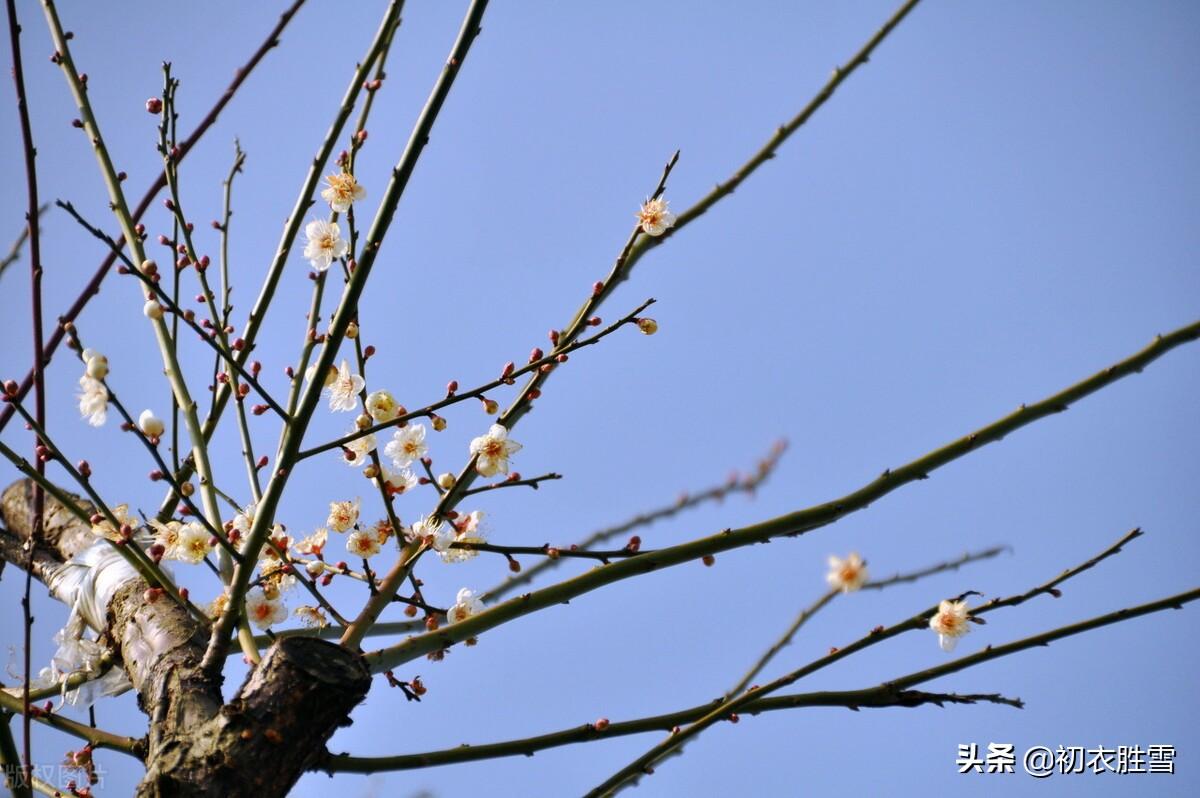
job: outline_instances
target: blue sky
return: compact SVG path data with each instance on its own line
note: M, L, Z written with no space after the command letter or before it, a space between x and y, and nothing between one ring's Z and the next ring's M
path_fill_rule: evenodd
M739 496L641 532L647 547L681 541L821 502L1135 352L1153 337L1199 317L1200 9L1186 2L955 3L927 0L789 143L732 197L640 263L601 314L614 319L653 295L661 331L650 339L627 331L573 357L517 429L519 470L567 476L537 492L500 491L485 503L494 542L563 543L750 466L779 436L792 442L784 461L753 502ZM770 667L768 679L965 589L1006 596L1042 582L1141 525L1149 534L1051 598L993 615L959 645L964 653L1196 586L1200 351L1185 346L1141 373L814 534L720 556L714 569L687 565L624 583L495 630L440 662L409 663L431 690L419 705L379 683L330 747L360 754L402 753L535 734L605 717L617 721L689 706L718 696L823 588L825 556L857 549L881 577L1000 543L1014 553L951 575L833 602ZM891 2L847 3L495 3L401 204L362 307L363 337L379 349L369 377L412 408L438 398L449 378L468 386L489 379L564 322L609 267L668 155L683 151L666 195L680 211L727 176L803 105L894 9ZM1133 621L947 677L930 689L1020 695L1026 710L990 706L880 710L808 709L720 724L637 788L643 795L948 794L1194 794L1200 783L1195 609ZM183 168L183 191L204 251L216 254L215 219L236 135L249 156L234 193L235 317L253 298L310 160L384 5L312 0ZM108 144L134 198L155 176L154 122L142 105L161 88L160 61L171 59L180 87L181 128L189 131L272 23L282 3L59 4ZM498 761L374 777L307 775L295 795L572 795L585 791L659 739L644 735ZM373 206L451 43L465 4L413 0L406 11L357 169ZM35 2L20 6L43 197L70 199L90 219L114 230L88 145L69 123L75 115ZM1171 743L1179 750L1176 775L957 776L957 743L1096 747ZM135 288L114 276L78 323L86 342L110 356L114 385L129 405L167 411L168 394ZM98 431L80 423L72 400L79 366L61 355L50 370L50 426L71 456L88 457L107 496L148 508L159 501L142 452L112 424ZM912 633L801 682L799 689L860 688L946 660L931 633ZM43 223L48 318L65 308L104 252L57 210ZM295 252L259 343L267 385L283 393L282 369L299 351L310 284ZM279 519L300 531L322 523L330 500L360 495L378 513L363 479L332 460L311 461L294 476ZM0 376L23 376L29 360L25 263L3 276ZM25 204L14 102L1 103L0 217L15 236ZM472 404L448 414L450 429L432 438L436 470L457 470L489 419ZM424 567L428 592L446 603L463 584L484 589L506 573L502 558ZM129 695L97 708L101 725L138 734L145 723ZM213 454L230 489L248 498L232 425ZM40 602L36 661L48 659L64 608ZM0 581L5 643L18 640L16 571ZM105 795L128 795L138 771L109 753ZM320 411L308 440L329 440L350 422ZM56 762L69 741L39 732L38 756ZM265 415L253 427L260 450L270 450L278 432ZM421 493L399 505L407 521L432 508ZM196 393L211 361L189 349ZM187 577L200 598L216 593L198 572ZM170 228L159 208L146 221L152 235ZM4 442L28 446L15 424Z

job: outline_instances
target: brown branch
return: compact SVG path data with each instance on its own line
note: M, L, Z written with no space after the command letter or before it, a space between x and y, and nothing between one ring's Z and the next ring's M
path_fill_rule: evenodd
M270 50L279 44L279 37L286 26L306 0L296 0L283 13L264 41L243 66L236 70L235 77L218 100L180 147L179 161L183 159L216 121L221 112L232 99L243 83ZM103 281L116 260L116 255L110 252L84 287L78 297L66 312L59 317L61 321L70 322L76 319L93 296L98 294ZM166 184L165 174L160 174L147 190L131 214L134 221L139 220ZM61 325L51 335L46 343L45 362L51 358L64 336ZM33 386L36 369L32 369L19 385L17 397L23 399ZM3 408L0 412L0 431L4 428L12 417L12 408Z
M8 267L19 259L22 246L23 246L28 238L30 228L28 224L22 226L21 230L7 254L2 258L0 258L0 275L2 275ZM49 206L43 203L38 209L38 218L42 215Z
M760 485L770 476L787 447L786 441L778 440L771 448L767 455L760 459L752 473L742 476L735 474L721 484L693 493L685 492L672 504L641 513L621 523L593 532L574 545L559 547L559 551L576 550L589 550L595 546L661 520L671 518L685 511L709 502L721 502L728 496L738 493L746 493L753 496ZM485 600L494 602L522 585L530 583L540 574L556 567L562 560L548 558L512 576L484 593Z

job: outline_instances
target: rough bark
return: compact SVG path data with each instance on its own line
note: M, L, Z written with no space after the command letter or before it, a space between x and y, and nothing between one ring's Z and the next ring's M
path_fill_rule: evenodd
M115 649L150 722L144 754L147 772L136 794L142 798L195 797L229 798L282 796L322 756L326 742L368 692L372 678L359 655L330 642L313 638L282 638L268 650L230 702L223 702L219 681L205 677L200 667L207 639L204 628L175 603L164 597L152 602L145 601L146 581L136 577L120 587L108 605L106 629L99 630ZM34 553L33 574L43 581L72 556L95 541L89 527L54 499L46 497L44 541ZM22 545L28 535L31 503L30 482L22 480L8 487L0 498L0 514L7 529L0 528L0 559L24 568ZM73 499L90 515L94 508L78 498Z

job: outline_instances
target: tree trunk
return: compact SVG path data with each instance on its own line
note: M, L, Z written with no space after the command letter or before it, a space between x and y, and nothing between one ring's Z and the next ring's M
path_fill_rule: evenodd
M164 597L150 603L143 597L149 584L135 576L120 586L107 606L105 628L98 630L112 645L137 694L139 706L150 718L145 752L146 774L136 794L143 798L177 796L226 798L283 796L324 751L324 745L338 727L349 723L349 713L365 696L372 680L359 655L328 641L302 637L281 638L265 654L231 701L223 703L219 679L209 678L200 669L206 642L205 629L174 602ZM97 540L88 526L51 497L46 497L44 539L34 552L33 575L46 583L74 556ZM22 568L26 565L22 547L29 534L32 484L24 479L8 487L0 498L0 514L7 529L0 529L0 558ZM89 516L95 510L88 503L73 497Z

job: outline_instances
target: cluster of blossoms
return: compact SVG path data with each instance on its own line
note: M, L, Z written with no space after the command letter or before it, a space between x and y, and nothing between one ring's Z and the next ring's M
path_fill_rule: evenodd
M315 220L307 224L305 230L307 241L303 255L317 272L325 272L334 261L348 255L349 243L341 237L340 226L335 221ZM326 177L328 185L321 194L335 213L346 213L353 202L363 199L366 194L365 190L350 173L343 172Z
M161 546L161 556L167 559L176 560L193 564L198 564L213 551L216 541L200 523L194 521L185 523L173 520L163 523L153 520L149 523L155 532L155 546Z
M78 396L81 416L92 426L97 427L105 424L109 394L103 382L109 370L107 357L90 349L85 349L81 356L85 364L85 373L79 378L80 392Z

